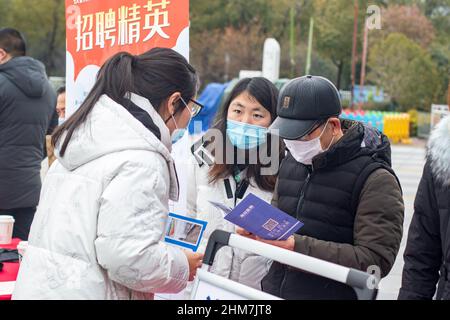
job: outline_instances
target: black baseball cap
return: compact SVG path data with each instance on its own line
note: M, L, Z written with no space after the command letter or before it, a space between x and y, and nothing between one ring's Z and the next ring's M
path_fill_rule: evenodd
M281 138L288 140L297 140L310 133L319 125L331 117L336 117L341 114L342 110L339 92L332 82L324 77L307 75L302 77L291 80L282 87L278 100L277 113L277 117L270 127L269 131L278 130Z

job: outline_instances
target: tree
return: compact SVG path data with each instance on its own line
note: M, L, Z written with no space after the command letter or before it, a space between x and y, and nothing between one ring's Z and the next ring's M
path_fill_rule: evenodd
M195 34L202 31L219 29L224 30L230 27L239 30L252 27L254 25L258 25L262 33L267 34L276 38L281 38L284 34L289 23L288 16L290 8L294 6L299 10L308 10L310 1L306 0L254 0L250 1L240 0L196 0L190 2L191 27L191 31Z
M279 41L283 49L281 53L281 68L280 73L284 75L288 74L291 67L289 57L288 41L289 29L289 12L291 8L295 8L296 18L296 34L298 38L303 36L306 41L307 27L304 33L299 29L300 25L308 26L312 8L312 2L308 0L256 0L252 1L236 0L218 0L214 1L202 0L191 1L191 60L200 72L204 83L211 81L224 81L238 76L239 70L244 69L251 69L260 70L262 57L264 40L268 37L273 37ZM296 49L295 58L296 63L301 62L300 52ZM297 65L296 73L300 70ZM300 45L298 40L297 49Z
M48 0L44 1L38 0L1 0L0 15L5 26L15 28L21 31L26 37L28 46L28 54L42 61L47 66L47 72L51 75L64 75L65 63L65 6L64 1L58 0ZM2 17L7 17L5 22Z
M430 48L430 53L433 60L437 65L438 69L438 77L441 81L441 89L438 94L435 103L440 104L447 104L448 87L450 79L450 41L435 41Z
M396 33L392 33L382 40L376 43L372 49L369 58L369 65L371 70L368 77L372 82L385 89L392 99L400 104L403 110L413 108L417 108L423 110L429 110L430 106L440 89L440 81L436 65L432 60L430 55L416 43L402 34Z
M410 39L416 42L424 48L427 48L432 42L435 36L435 31L432 23L420 10L418 6L394 5L387 8L382 11L383 27L381 31L381 35L385 36L391 33L402 33Z
M314 0L314 13L317 23L317 37L316 46L322 56L331 60L335 65L337 69L337 75L336 84L339 90L342 86L341 83L345 71L347 71L345 79L349 80L350 74L348 65L351 64L354 22L354 1L344 0L326 1L328 0ZM360 31L364 21L366 7L361 4L359 7L359 16L358 16ZM361 45L361 32L359 32L357 43L359 49Z
M386 36L391 32L399 32L404 34L421 45L425 49L429 52L433 61L437 65L438 71L438 78L440 81L440 90L434 102L446 104L447 98L447 94L450 72L450 0L389 0L389 5L383 13L383 30L374 33L375 37L371 38L372 42Z
M256 25L252 28L246 28L246 31L230 27L223 30L218 29L195 34L191 43L191 50L196 53L191 55L191 61L200 73L203 84L211 82L222 82L230 80L238 76L240 69L260 70L262 63L262 50L265 37L259 32L260 27Z

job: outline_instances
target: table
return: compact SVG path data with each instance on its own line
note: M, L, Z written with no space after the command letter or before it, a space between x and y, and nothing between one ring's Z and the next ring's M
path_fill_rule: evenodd
M13 282L16 280L19 270L19 263L17 262L6 262L4 263L3 264L3 269L0 273L0 284L2 283ZM17 246L21 240L17 238L16 238L14 239L13 239L11 244L7 245L0 245L0 248L5 249L17 249ZM0 300L11 300L11 295L0 295Z

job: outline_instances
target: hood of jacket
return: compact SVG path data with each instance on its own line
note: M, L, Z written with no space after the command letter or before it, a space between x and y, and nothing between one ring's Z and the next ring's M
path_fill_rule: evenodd
M173 158L170 152L171 147L169 130L164 124L162 119L153 108L148 100L136 95L132 94L131 99L135 104L147 111L147 109L154 122L159 128L162 136L160 141L155 135L136 119L121 105L117 103L106 95L103 95L96 104L89 115L86 122L75 130L65 152L64 156L60 156L60 150L62 143L66 136L66 132L62 135L55 147L55 154L59 161L67 170L72 171L85 164L106 155L129 150L144 150L156 153L162 156L166 161L169 167L171 191L171 200L178 200L178 181Z
M332 166L337 166L364 155L370 156L390 167L391 165L391 151L389 139L384 134L379 132L378 130L359 122L350 120L341 120L341 123L344 134L344 136L327 151L317 156L313 159L313 165L314 169L319 169Z
M0 65L0 73L8 79L27 96L33 98L38 98L44 96L47 81L47 77L44 65L40 62L30 57L24 57L17 57L10 60L7 63Z
M427 151L427 155L430 162L430 166L434 177L436 178L438 182L446 186L450 186L450 115L440 121L431 134L428 144Z

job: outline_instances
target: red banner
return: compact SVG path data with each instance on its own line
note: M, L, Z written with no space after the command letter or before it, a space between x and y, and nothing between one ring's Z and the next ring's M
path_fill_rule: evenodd
M74 80L78 77L81 70L88 65L102 65L107 58L120 51L126 51L136 54L141 53L153 47L165 47L172 48L176 46L180 33L189 26L189 0L79 0L66 0L67 51L71 54L74 64Z

